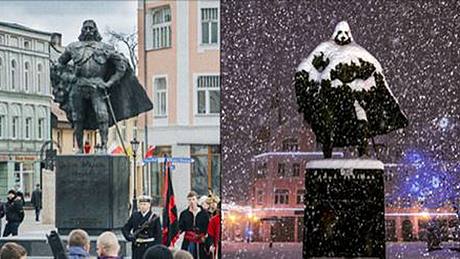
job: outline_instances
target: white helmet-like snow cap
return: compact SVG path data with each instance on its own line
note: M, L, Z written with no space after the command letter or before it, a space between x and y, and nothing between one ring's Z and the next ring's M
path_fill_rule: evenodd
M351 43L353 40L350 28L347 22L345 21L341 21L336 25L332 38L337 44L341 45L345 45Z

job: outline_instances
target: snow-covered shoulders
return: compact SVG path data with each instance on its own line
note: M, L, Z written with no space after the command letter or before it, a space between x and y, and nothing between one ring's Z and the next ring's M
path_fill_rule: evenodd
M359 59L372 63L375 67L377 72L383 71L380 64L375 57L362 47L354 42L343 46L336 44L333 40L329 40L318 45L310 54L307 58L303 60L297 68L297 72L298 71L306 70L304 71L311 72L314 68L312 64L313 58L323 55L323 59L325 60L329 59L328 70L333 69L336 65L340 63L345 64L351 64L352 61L356 64L359 64Z

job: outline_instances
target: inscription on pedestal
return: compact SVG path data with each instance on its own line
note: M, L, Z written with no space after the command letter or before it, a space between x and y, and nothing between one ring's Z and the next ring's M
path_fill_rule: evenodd
M305 206L304 258L319 257L362 257L385 258L384 194L383 165L379 166L363 166L363 160L352 160L342 167L338 166L331 166L333 162L324 160L324 169L317 165L307 165L305 180Z
M116 230L121 228L128 216L128 210L129 196L128 189L129 171L128 160L124 157L120 156L100 155L75 155L71 156L58 156L56 166L56 226L61 234L65 234L75 228L82 228L93 234L99 233L105 230Z

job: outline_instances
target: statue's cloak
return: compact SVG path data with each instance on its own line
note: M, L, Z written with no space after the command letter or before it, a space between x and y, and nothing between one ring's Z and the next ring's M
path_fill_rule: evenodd
M354 42L341 46L332 40L322 43L298 66L295 78L295 86L299 111L304 114L304 119L311 125L319 143L330 143L335 147L341 147L358 144L360 139L388 133L407 126L408 122L407 117L400 108L399 104L387 84L380 63L366 50ZM359 130L358 121L365 121L368 127L364 132Z
M108 89L109 99L117 122L134 117L153 108L153 105L142 85L138 81L126 58L121 53L109 52L110 58L106 61L108 62L109 70L104 80L107 82L117 67L124 67L125 71L122 78ZM77 80L75 76L75 67L71 64L59 65L51 67L51 78L53 89L53 94L55 98L55 102L59 103L61 109L65 111L68 119L73 125L71 108L69 104L69 94L72 87L76 87ZM95 112L89 102L82 110L85 114L83 124L85 130L93 130L98 129L98 125ZM115 125L115 121L110 113L110 108L107 106L109 114L109 126ZM121 65L115 63L121 61ZM97 91L103 91L101 88Z

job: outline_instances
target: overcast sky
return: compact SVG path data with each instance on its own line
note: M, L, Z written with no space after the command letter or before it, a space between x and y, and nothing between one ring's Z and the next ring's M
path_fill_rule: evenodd
M103 33L106 27L122 32L128 33L136 31L137 19L137 0L125 0L99 1L95 0L79 1L72 0L62 1L10 1L0 0L0 21L17 23L35 29L50 32L58 32L62 34L62 44L66 45L71 42L76 41L81 28L82 22L87 19L92 19L96 21L99 30L104 38Z

